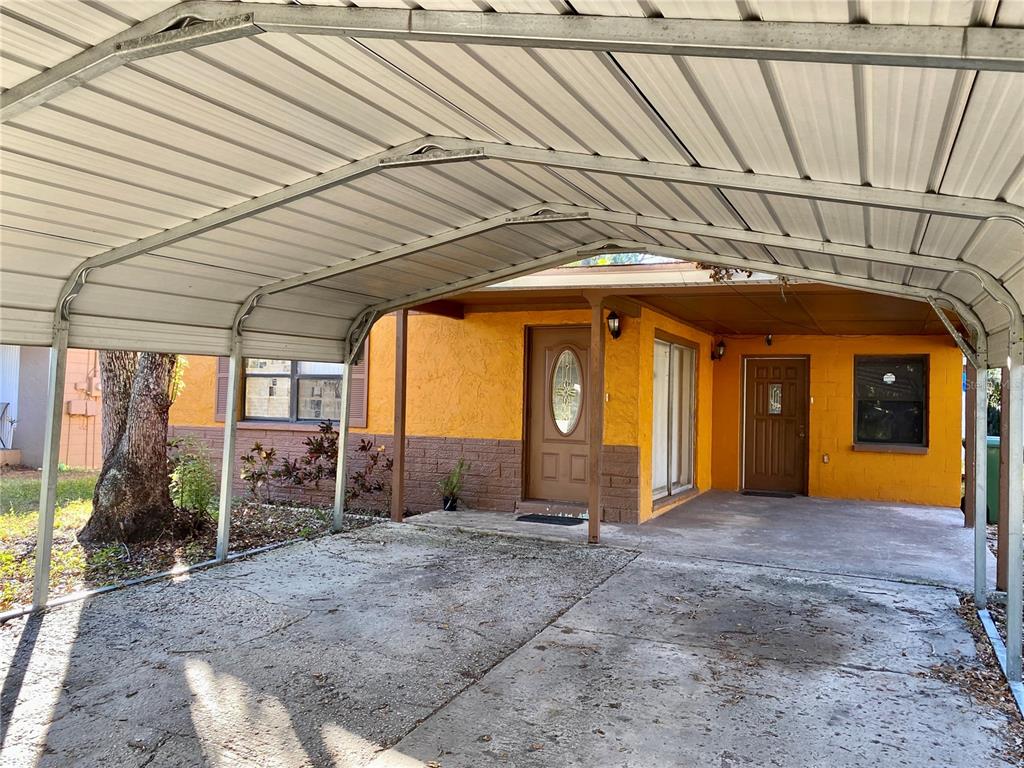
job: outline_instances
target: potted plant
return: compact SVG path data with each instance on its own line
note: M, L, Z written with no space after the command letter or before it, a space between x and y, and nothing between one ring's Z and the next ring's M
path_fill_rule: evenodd
M463 485L464 474L470 465L464 459L460 458L452 470L438 482L438 491L443 503L443 511L456 511L459 497Z

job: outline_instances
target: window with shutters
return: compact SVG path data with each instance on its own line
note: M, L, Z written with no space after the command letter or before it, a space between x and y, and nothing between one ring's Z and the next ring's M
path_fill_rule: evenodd
M343 364L256 358L246 358L240 392L242 404L240 416L246 420L301 422L338 421L341 414L341 385L347 369ZM350 367L350 426L366 427L368 349L365 348L360 362ZM227 399L228 361L226 357L218 360L217 419L223 422Z

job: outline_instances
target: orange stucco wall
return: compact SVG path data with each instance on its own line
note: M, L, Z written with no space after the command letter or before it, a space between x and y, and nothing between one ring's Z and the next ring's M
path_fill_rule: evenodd
M169 416L169 423L173 425L206 426L217 426L221 423L214 420L217 377L217 358L206 356L187 356L187 369L184 373L184 387L172 405Z
M806 355L810 356L809 493L813 496L892 501L949 506L960 505L961 380L962 360L959 350L944 336L871 336L857 337L775 336L771 347L766 347L763 338L725 338L727 349L724 359L713 363L715 391L714 406L713 487L737 491L741 482L742 359L744 355ZM902 354L929 354L929 446L925 455L853 451L853 355L898 355Z
M521 393L524 361L524 324L531 321L554 324L587 323L586 312L561 311L537 314L513 312L469 315L460 320L421 314L410 314L408 328L408 366L406 428L408 434L427 436L451 436L488 439L521 439L523 414ZM368 432L386 433L392 430L394 395L394 316L385 316L375 325L370 338Z
M417 435L521 440L522 436L526 325L589 324L589 310L565 311L474 313L459 321L430 315L410 315L407 397L407 433ZM605 370L606 394L604 444L638 446L640 459L640 521L654 517L650 484L652 453L653 349L657 331L697 345L698 370L697 447L695 453L695 476L698 489L705 490L712 485L712 368L709 361L712 336L645 307L639 318L624 317L621 338L606 341ZM390 433L393 420L394 316L381 319L371 332L369 398L367 432Z

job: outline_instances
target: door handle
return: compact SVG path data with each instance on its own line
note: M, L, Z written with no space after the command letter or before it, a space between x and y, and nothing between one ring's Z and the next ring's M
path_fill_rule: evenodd
M802 439L805 438L805 429L804 425L800 425L798 428L798 437Z

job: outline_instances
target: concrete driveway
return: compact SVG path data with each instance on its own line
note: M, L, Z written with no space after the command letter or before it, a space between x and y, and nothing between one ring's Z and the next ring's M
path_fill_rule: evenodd
M974 644L954 611L957 594L946 586L695 558L666 546L600 547L414 525L387 525L301 544L180 580L113 593L0 628L0 713L3 717L0 765L151 766L615 766L812 767L1010 765L998 757L1005 720L927 672L935 663L973 663Z

